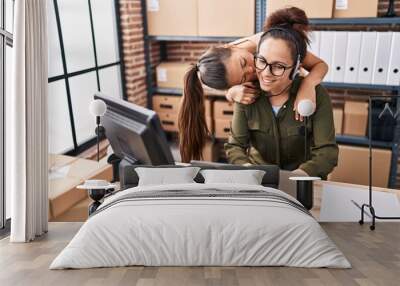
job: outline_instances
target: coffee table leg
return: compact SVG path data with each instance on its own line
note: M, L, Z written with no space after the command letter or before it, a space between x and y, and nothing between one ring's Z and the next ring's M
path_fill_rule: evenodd
M297 200L302 203L305 208L309 210L313 207L313 181L297 181Z
M97 210L97 209L101 204L102 203L98 201L94 201L89 207L88 210L89 216Z
M88 190L89 196L94 202L90 205L88 210L89 216L94 212L96 211L96 210L101 204L100 200L104 197L106 193L106 189L90 189Z

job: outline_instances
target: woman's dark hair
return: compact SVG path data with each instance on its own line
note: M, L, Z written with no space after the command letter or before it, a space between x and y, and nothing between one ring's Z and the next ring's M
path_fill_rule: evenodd
M212 88L219 89L227 89L229 86L227 79L227 73L224 61L231 56L231 48L215 47L209 49L206 53L201 56L197 64L192 66L189 71L185 74L184 83L184 91L178 118L179 136L179 142L181 158L182 162L190 162L190 160L198 160L202 159L202 151L209 133L206 123L205 115L204 94L202 83Z
M300 60L303 61L306 55L307 51L307 46L310 42L309 40L308 33L310 29L309 26L309 22L305 12L303 10L296 7L290 7L277 10L269 15L263 29L266 33L261 36L258 46L259 48L263 41L270 37L285 40L288 44L291 50L294 62L296 61L298 48L300 55ZM272 28L278 28L278 27L286 30L291 34L289 34L284 31L280 30L275 30ZM296 40L296 44L292 42L294 38Z

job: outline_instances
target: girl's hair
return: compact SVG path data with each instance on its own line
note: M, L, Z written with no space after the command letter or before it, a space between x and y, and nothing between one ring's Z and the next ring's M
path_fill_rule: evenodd
M264 26L265 33L261 36L258 47L260 47L261 43L269 37L281 39L285 40L288 44L291 50L294 62L296 61L297 53L300 53L300 60L303 61L306 55L307 51L307 46L310 42L309 40L308 33L310 29L309 26L309 22L305 12L303 10L296 7L290 7L277 10L268 16L267 20ZM292 37L287 33L283 31L277 30L272 29L277 27L282 28L288 31L292 36ZM293 38L297 42L293 44ZM299 51L298 52L297 52L296 45Z
M210 49L201 56L197 64L192 66L189 71L185 74L184 81L184 90L178 118L180 152L182 162L190 162L191 159L198 160L202 159L202 151L209 133L206 123L205 115L204 94L202 86L202 82L209 87L217 89L227 89L229 86L227 79L227 73L224 61L231 56L231 48L215 47Z

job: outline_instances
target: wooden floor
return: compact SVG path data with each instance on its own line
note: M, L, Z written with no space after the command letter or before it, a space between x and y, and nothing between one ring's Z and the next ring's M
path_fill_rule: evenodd
M48 270L48 266L55 257L67 244L82 224L78 223L59 223L50 223L49 233L36 241L26 244L10 244L7 238L0 241L0 285L5 286L30 285L48 285L57 286L66 285L70 286L79 285L132 285L143 286L164 285L168 286L191 285L224 285L228 286L241 285L250 286L273 285L378 285L386 286L400 285L400 223L378 223L377 228L374 232L370 231L367 225L361 226L355 223L326 223L322 225L332 239L344 253L352 264L353 268L348 270L336 269L311 269L280 267L133 267L78 270Z

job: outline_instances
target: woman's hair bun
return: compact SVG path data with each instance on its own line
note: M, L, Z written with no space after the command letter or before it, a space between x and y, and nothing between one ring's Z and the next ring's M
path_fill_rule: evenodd
M289 7L287 8L279 9L269 15L266 22L264 26L265 31L274 27L281 27L292 28L299 31L303 31L307 32L309 28L308 26L309 24L308 19L306 13L302 9L295 7Z
M309 22L305 11L299 8L295 7L288 7L277 10L269 15L265 23L264 27L264 31L268 30L275 27L280 27L294 30L299 33L302 38L308 43L309 41L308 37L309 27Z

